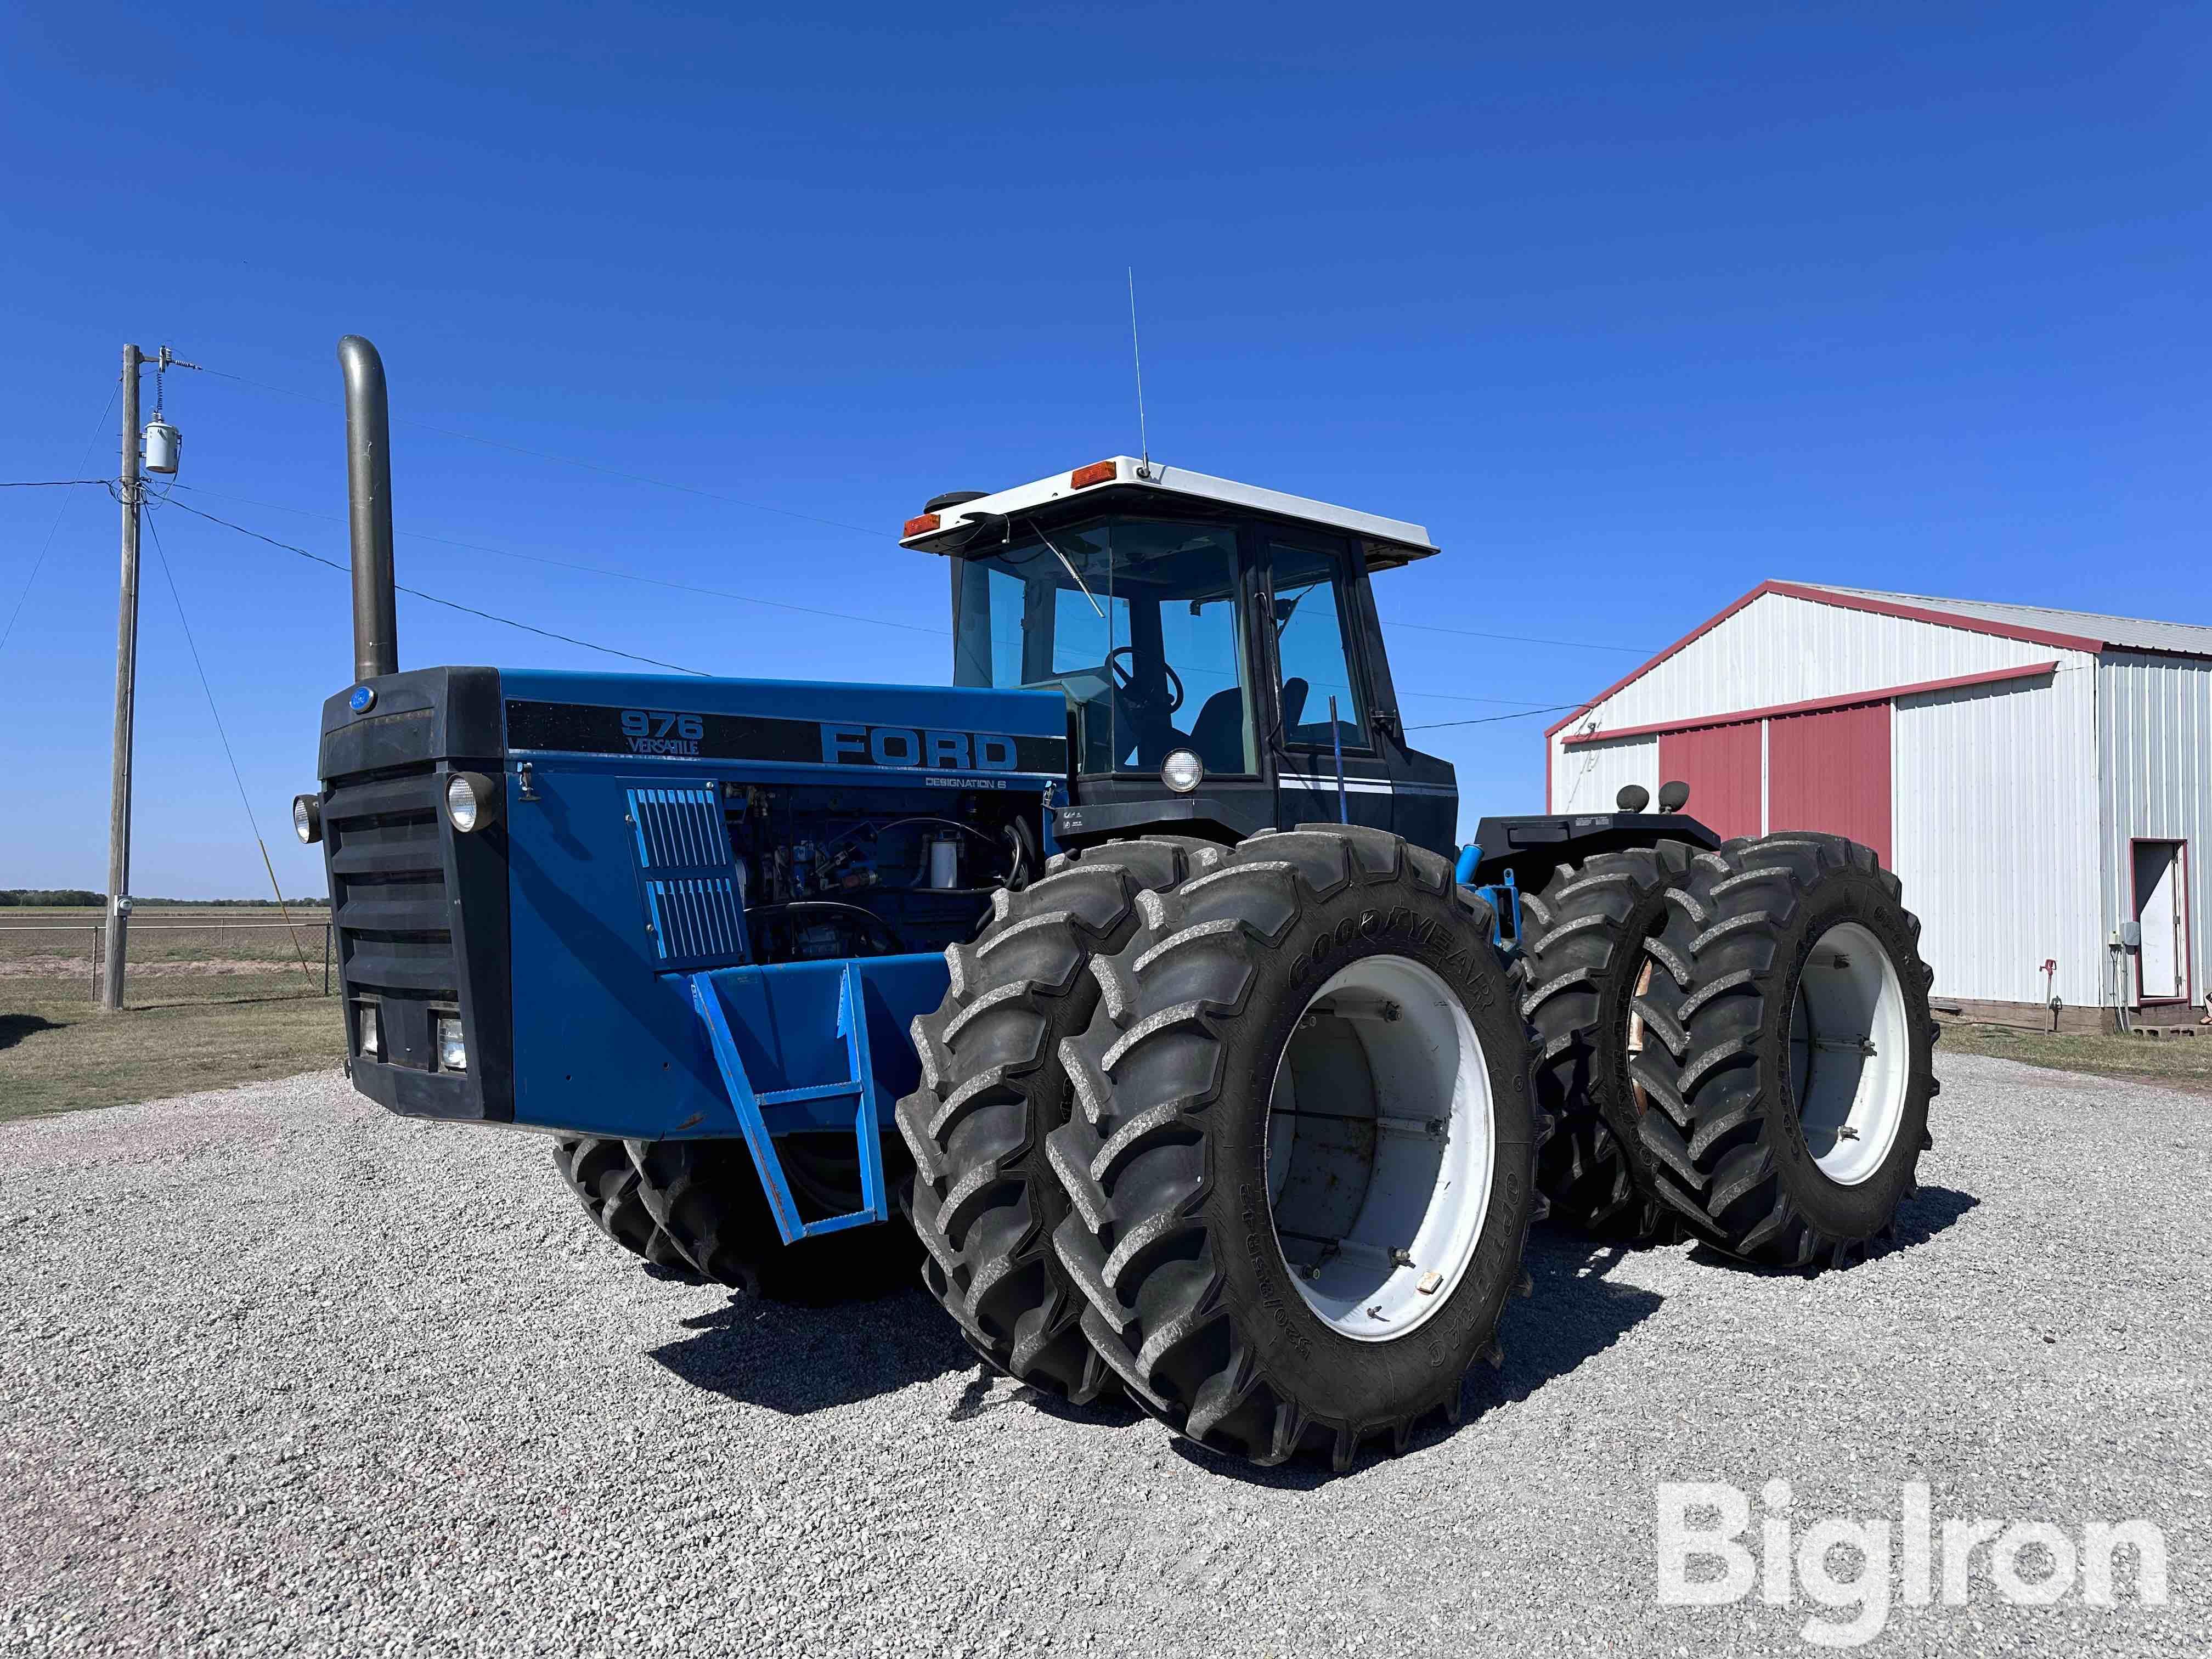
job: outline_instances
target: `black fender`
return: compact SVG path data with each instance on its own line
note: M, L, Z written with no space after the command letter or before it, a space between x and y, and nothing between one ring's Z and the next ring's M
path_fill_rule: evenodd
M1524 891L1541 890L1559 864L1581 861L1596 854L1653 846L1664 838L1684 842L1710 851L1720 848L1723 839L1698 820L1680 812L1613 811L1586 814L1483 817L1476 828L1475 842L1480 850L1473 884L1485 886L1503 883L1509 870L1517 888Z

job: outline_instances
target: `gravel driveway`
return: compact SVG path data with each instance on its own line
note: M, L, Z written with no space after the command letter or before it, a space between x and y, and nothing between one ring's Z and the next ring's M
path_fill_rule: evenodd
M1936 1517L2155 1522L2170 1552L2167 1605L2142 1608L2124 1555L2118 1607L2008 1605L1982 1572L1962 1607L1897 1606L1865 1652L2205 1653L2212 1642L2208 1190L2212 1188L2212 1099L1954 1055L1898 1249L1815 1281L1731 1268L1690 1247L1600 1253L1540 1228L1530 1253L1535 1297L1511 1304L1504 1370L1471 1378L1465 1426L1346 1474L1223 1467L1126 1411L1050 1409L980 1370L919 1290L837 1311L745 1304L720 1291L657 1280L588 1228L534 1138L392 1120L325 1074L0 1128L0 1651L10 1653L1811 1653L1799 1634L1815 1605L1660 1606L1653 1537L1659 1483L1725 1480L1749 1493L1757 1540L1762 1482L1791 1482L1794 1522L1899 1516L1902 1483L1927 1482Z

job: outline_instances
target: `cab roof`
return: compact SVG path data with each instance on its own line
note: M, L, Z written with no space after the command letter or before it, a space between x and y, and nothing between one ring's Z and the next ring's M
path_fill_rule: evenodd
M901 539L903 546L943 554L963 553L973 538L974 520L982 518L1012 519L1036 514L1083 497L1097 496L1098 511L1153 510L1179 499L1201 501L1322 526L1363 538L1370 569L1394 568L1439 552L1423 526L1124 455L942 507L907 520Z

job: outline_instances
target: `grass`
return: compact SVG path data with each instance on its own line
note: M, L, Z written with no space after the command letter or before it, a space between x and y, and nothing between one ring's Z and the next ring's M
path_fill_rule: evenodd
M81 989L64 994L50 981L0 983L0 1121L85 1108L138 1102L335 1066L343 1058L343 1044L337 1000L304 995L179 1003L102 1014ZM36 985L49 994L21 993Z
M133 915L125 1010L105 1015L94 1006L91 975L99 910L0 909L0 1121L90 1107L139 1102L337 1065L343 1048L338 1001L321 995L324 911L295 908L296 941L283 927L246 927L240 923L277 920L270 910L140 910Z
M2194 1038L2160 1039L2112 1035L2074 1035L2022 1030L2003 1026L1946 1022L1938 1053L1971 1054L2011 1059L2039 1067L2143 1082L2212 1094L2212 1028L2204 1028Z

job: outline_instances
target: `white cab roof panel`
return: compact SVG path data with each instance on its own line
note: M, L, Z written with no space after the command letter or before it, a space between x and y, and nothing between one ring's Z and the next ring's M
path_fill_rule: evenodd
M1158 463L1146 464L1134 457L1117 456L1106 462L995 492L942 509L940 528L902 538L903 545L925 550L951 551L938 543L969 515L1023 516L1078 496L1118 495L1131 486L1164 495L1182 495L1312 524L1365 538L1370 544L1370 563L1382 568L1437 553L1425 526ZM1078 489L1070 481L1078 475L1102 472L1110 465L1114 473Z

